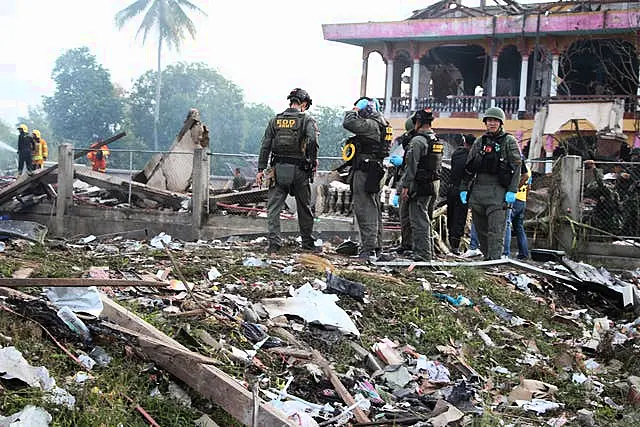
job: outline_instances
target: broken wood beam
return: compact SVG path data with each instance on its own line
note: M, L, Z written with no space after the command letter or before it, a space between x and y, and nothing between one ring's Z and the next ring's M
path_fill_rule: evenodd
M169 283L138 280L106 279L82 278L0 278L0 286L9 288L32 287L87 287L92 286L125 287L133 287L137 286L144 287L167 287Z
M236 203L239 204L245 204L261 202L266 200L268 195L269 190L265 188L266 189L255 189L247 191L225 193L210 196L210 210L217 210L217 203L223 203L228 205Z
M182 363L176 363L173 355L151 352L146 354L161 367L184 382L196 391L221 407L243 425L253 425L253 395L235 379L216 367L199 363L186 364ZM102 299L104 308L100 318L107 319L111 322L182 349L187 349L183 345L169 337L156 328L107 297L103 295ZM285 415L261 400L258 415L258 426L294 426L293 422L287 419Z
M164 341L159 340L110 322L104 321L100 323L106 327L113 330L136 338L145 353L152 351L168 353L168 352L174 357L189 362L200 363L207 365L212 365L221 364L222 362L214 358L208 357L187 349L182 349Z
M82 150L77 151L73 156L74 160L84 156L90 152L99 149L103 145L107 145L118 140L127 135L126 132L121 132L103 141L99 141L94 143L89 147Z
M312 352L314 359L323 370L336 391L346 405L350 407L356 404L356 401L342 383L329 363L318 350L313 350ZM360 407L356 406L353 412L356 418L359 423L366 423L371 422Z
M149 199L171 208L176 209L180 208L185 195L165 190L155 188L136 182L123 179L116 176L106 174L94 171L88 168L75 168L74 176L79 179L91 185L110 190L114 190L126 195L130 190L132 194L144 199Z

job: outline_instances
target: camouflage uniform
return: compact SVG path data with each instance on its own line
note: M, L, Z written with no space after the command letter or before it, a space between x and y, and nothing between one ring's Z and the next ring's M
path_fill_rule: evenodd
M268 161L276 171L275 183L272 184L269 190L267 207L268 213L268 236L269 246L276 249L282 246L281 237L280 214L285 205L285 201L289 193L296 199L297 214L303 249L310 249L314 247L314 240L312 236L314 218L310 207L311 193L310 179L316 164L318 149L318 128L315 120L307 112L301 112L295 108L288 108L281 114L271 120L266 128L262 142L258 163L258 170L261 171L267 168ZM277 121L281 117L296 116L300 117L302 121L300 132L300 148L297 153L288 153L282 156L278 156ZM283 167L289 176L277 173L282 165L292 165L288 168Z
M409 214L408 201L403 199L400 196L398 210L401 232L401 238L400 253L412 249L412 233ZM396 183L396 191L399 196L402 189L401 183L401 179L404 175L406 167L406 157L409 150L409 145L410 141L415 135L415 130L408 128L408 124L404 124L407 131L402 136L398 138L399 142L402 146L404 151L402 164L398 169ZM407 122L412 124L410 117Z
M421 163L421 159L427 156L433 140L437 140L434 131L430 130L418 130L416 134L411 140L408 151L405 157L406 161L405 170L401 183L401 188L407 188L409 196L408 207L410 221L412 234L412 245L413 255L418 257L425 261L430 261L433 256L433 243L431 237L431 219L429 211L429 206L432 199L437 197L437 192L439 188L439 180L434 180L430 181L432 192L426 195L418 194L418 187L426 184L416 182L419 164Z
M494 135L488 133L476 139L469 153L460 191L469 191L469 203L480 243L480 248L486 259L500 259L503 248L506 219L506 210L505 195L507 191L517 193L521 171L521 154L515 138L511 135L504 132L501 127L498 133ZM512 168L513 172L508 188L503 187L499 181L498 173L495 168L487 167L487 153L492 153L500 157L504 158L504 162ZM480 164L479 168L475 170L474 164ZM493 146L489 151L484 147Z
M382 246L382 212L380 202L379 189L375 192L367 191L366 185L368 175L381 170L383 174L382 160L387 153L364 153L356 149L351 178L353 209L358 225L363 253L378 251ZM343 127L361 138L373 141L379 141L385 137L381 133L388 124L385 118L378 112L373 112L371 116L367 118L360 117L358 111L346 111L343 123Z

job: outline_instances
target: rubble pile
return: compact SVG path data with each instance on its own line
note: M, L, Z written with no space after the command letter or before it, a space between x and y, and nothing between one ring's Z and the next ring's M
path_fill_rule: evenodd
M88 410L83 391L102 386L111 358L149 358L138 374L144 380L145 405L171 397L176 405L190 405L220 389L199 376L212 374L228 384L228 402L213 402L255 415L270 413L295 425L398 425L435 426L483 424L490 425L637 425L640 421L640 365L637 361L640 320L636 309L640 271L614 272L565 259L531 264L528 269L511 262L480 268L460 266L446 267L364 262L335 252L342 240L323 242L323 255L298 252L296 241L289 241L281 255L265 257L266 238L245 239L234 236L224 240L181 242L164 233L147 240L81 238L71 241L47 241L45 246L18 239L9 240L0 259L0 286L29 286L20 290L0 288L2 315L37 320L58 342L55 352L68 361L68 377L80 376L83 386L74 386L76 407ZM2 350L30 377L0 367L0 394L7 378L21 378L26 385L44 390L43 399L75 397L32 358L12 346L10 331L2 331ZM46 426L58 415L43 405L12 406ZM192 405L193 419L172 425L192 425L200 415L227 426L231 422L208 406ZM88 287L38 287L36 278L85 279ZM162 387L149 379L161 376L171 385ZM146 406L145 413L152 418L160 415ZM124 281L140 280L137 286L124 286ZM15 413L1 411L2 417L21 417ZM141 425L146 417L139 411Z

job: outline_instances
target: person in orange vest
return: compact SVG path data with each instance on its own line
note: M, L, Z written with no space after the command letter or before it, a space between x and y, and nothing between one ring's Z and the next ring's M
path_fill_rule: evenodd
M102 144L99 149L90 151L87 155L87 157L92 164L92 170L104 173L107 167L107 160L110 154L110 152L107 145ZM100 145L100 141L91 145L91 148L96 148Z
M32 155L33 169L42 169L44 164L48 157L48 148L46 140L43 139L39 130L34 129L32 132L32 136L34 143L34 150Z

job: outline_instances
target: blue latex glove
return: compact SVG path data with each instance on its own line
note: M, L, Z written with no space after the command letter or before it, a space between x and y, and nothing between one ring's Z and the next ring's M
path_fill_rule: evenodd
M460 194L460 200L461 200L463 204L467 204L467 198L468 192L466 191L461 191Z
M373 99L374 107L375 111L380 112L380 103L378 99L376 98Z
M508 204L512 204L515 202L516 198L516 194L513 192L506 192L505 197L505 202Z
M393 198L391 203L393 207L399 207L399 194L396 193Z
M390 162L393 166L398 167L402 165L403 161L402 157L398 155L392 155L390 158Z
M369 101L366 99L362 99L358 101L355 106L359 109L362 110L366 108L369 104Z

